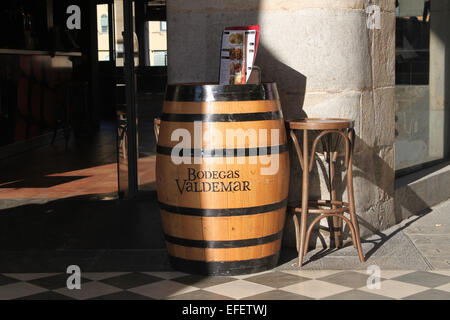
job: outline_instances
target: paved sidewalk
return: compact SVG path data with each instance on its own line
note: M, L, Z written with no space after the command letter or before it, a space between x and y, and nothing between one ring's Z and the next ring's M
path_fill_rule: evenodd
M450 200L431 208L430 212L426 214L412 217L393 227L363 241L363 250L366 257L366 263L360 263L355 249L351 246L336 250L324 250L318 249L309 252L305 258L303 269L310 270L364 270L371 265L377 265L383 270L419 270L423 271L436 270L450 270ZM279 270L298 269L297 259L291 259L278 267Z
M407 225L403 232L412 242L432 269L450 269L450 200L449 200L431 209L433 211L414 222L414 218L409 219L401 223L401 225Z

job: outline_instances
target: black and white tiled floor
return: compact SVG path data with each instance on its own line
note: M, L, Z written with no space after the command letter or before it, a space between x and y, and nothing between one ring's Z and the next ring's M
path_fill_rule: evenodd
M310 270L290 270L272 271L242 276L218 277L210 277L190 275L177 272L108 273L82 273L81 290L70 290L66 288L67 274L0 274L0 300L21 299L53 300L72 299L82 300L91 299L122 300L155 299L198 300L306 300L310 299L369 300L387 299L450 300L450 270L424 272L420 271L381 270L380 289L368 289L367 284L368 274L363 270L354 271Z

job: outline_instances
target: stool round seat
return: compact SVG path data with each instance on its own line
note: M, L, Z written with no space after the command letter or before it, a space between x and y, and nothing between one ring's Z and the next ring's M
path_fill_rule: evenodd
M349 119L333 118L300 118L302 119L287 120L286 122L289 126L290 129L299 130L331 130L353 128L354 126L354 120Z

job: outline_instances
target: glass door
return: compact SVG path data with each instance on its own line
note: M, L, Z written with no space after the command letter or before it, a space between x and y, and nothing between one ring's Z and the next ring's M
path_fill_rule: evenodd
M115 66L116 74L115 93L117 112L117 120L118 176L119 196L123 198L131 198L136 195L138 182L137 177L137 126L138 122L136 110L137 109L136 98L136 68L139 64L137 40L135 36L135 9L134 1L130 0L114 0L114 41L113 45L115 50Z
M118 191L120 197L127 197L129 193L129 158L128 154L130 144L128 118L128 113L126 93L127 86L124 76L124 6L125 4L123 0L98 0L96 5L97 23L97 36L98 66L100 93L101 108L103 116L112 118L116 131Z
M156 154L156 139L154 131L154 119L159 117L162 108L167 80L167 34L166 11L165 1L157 0L159 1L145 1L140 3L141 6L137 13L137 28L136 32L139 38L140 58L140 66L137 71L138 86L137 91L138 110L137 114L139 119L138 132L139 139L138 144L139 151L138 156L138 188L139 192L156 192L155 174Z
M162 107L167 79L167 29L165 11L165 5L162 1L128 0L113 0L114 28L112 45L114 53L114 64L117 74L115 86L115 101L117 108L117 124L118 170L119 192L121 197L132 198L140 192L156 192L155 175L156 151L156 140L153 123L155 118L159 116Z

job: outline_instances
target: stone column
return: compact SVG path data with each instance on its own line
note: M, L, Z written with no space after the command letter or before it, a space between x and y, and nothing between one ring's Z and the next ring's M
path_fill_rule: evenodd
M261 26L261 41L256 63L262 70L262 81L275 81L278 85L285 118L293 118L301 116L350 118L356 120L357 147L354 162L354 177L357 211L361 219L361 233L365 236L392 226L395 222L393 199L394 171L394 140L395 18L395 0L366 1L362 0L247 0L199 0L193 1L167 0L168 22L168 48L169 82L217 82L219 77L220 41L222 30L228 26L257 24ZM300 174L296 158L292 157L292 166L290 202L299 202L301 189ZM330 197L320 169L315 168L312 179L311 196ZM368 16L366 9L371 3L380 7L381 29L369 29L367 24ZM293 245L293 232L290 219L286 225L285 245ZM324 162L318 159L318 168Z

